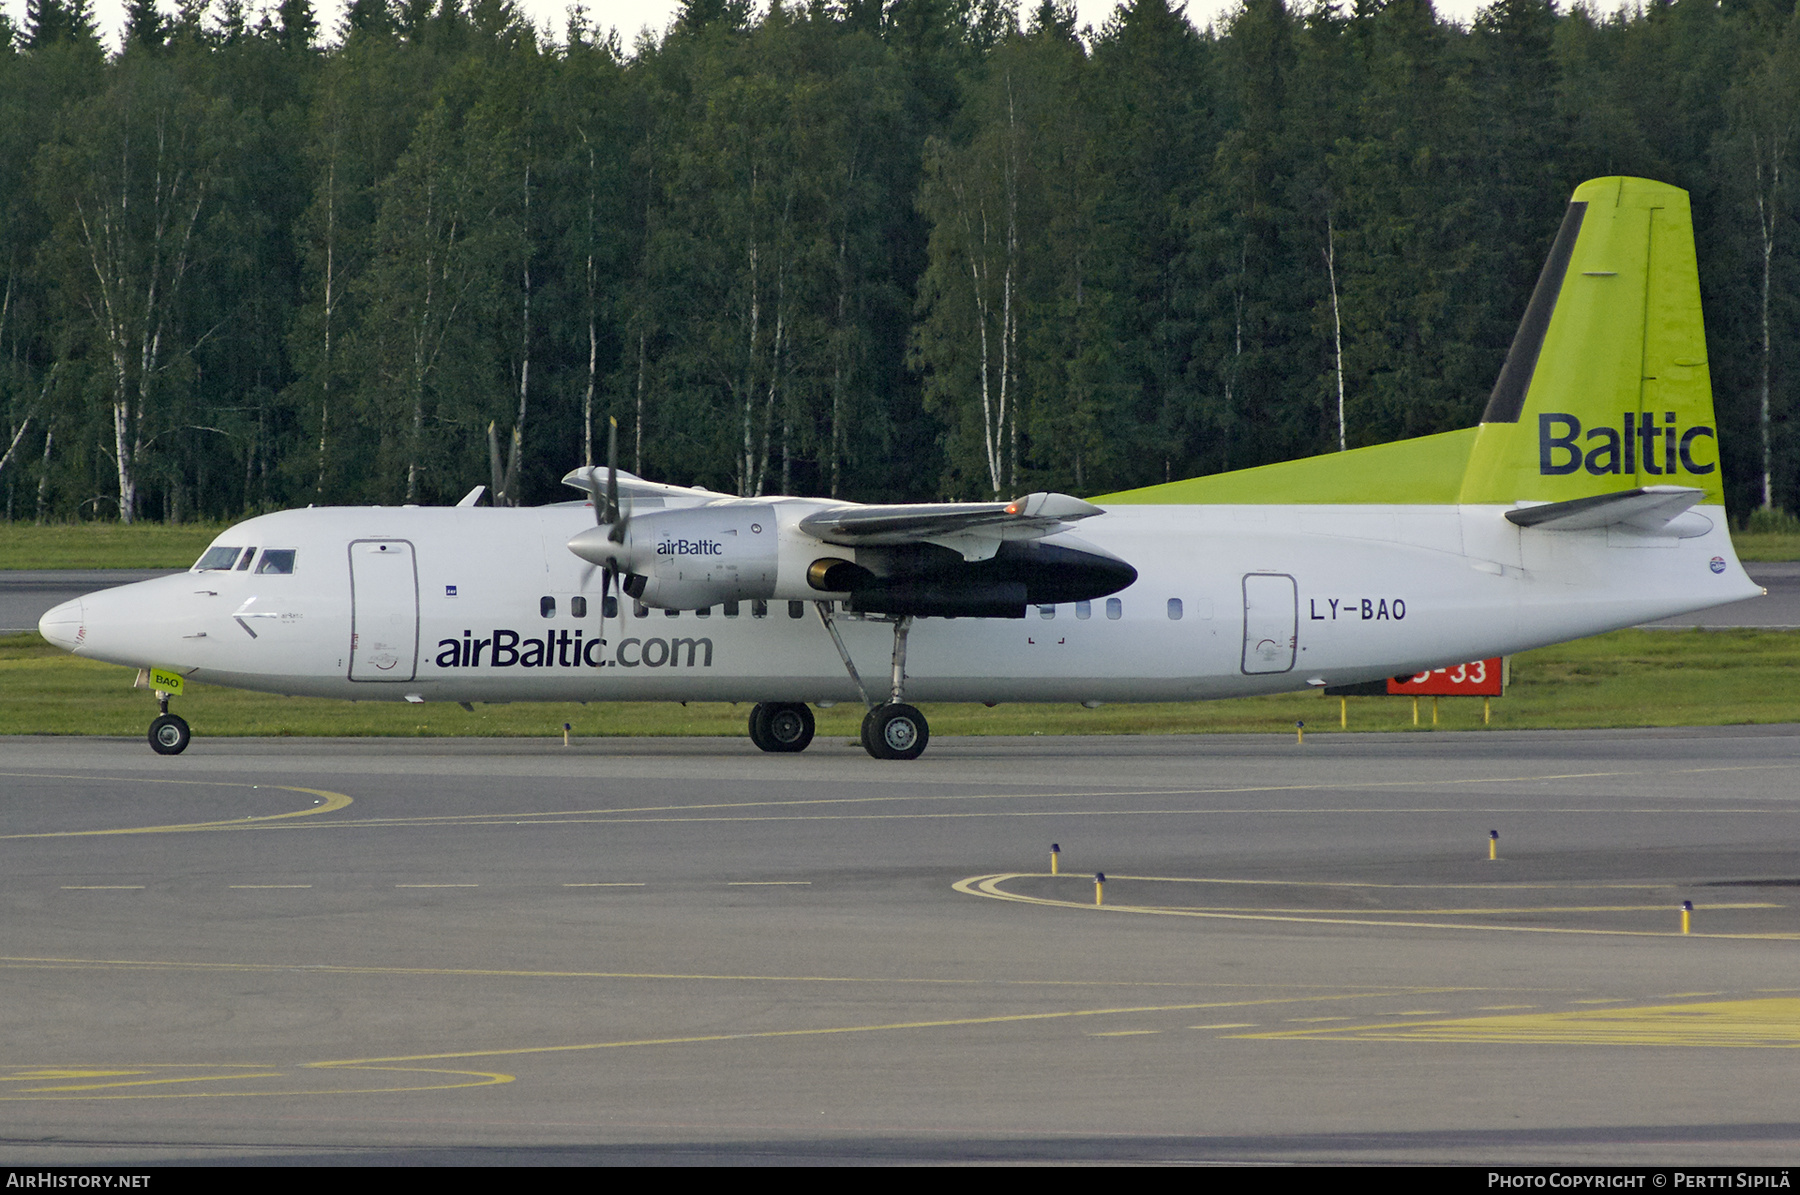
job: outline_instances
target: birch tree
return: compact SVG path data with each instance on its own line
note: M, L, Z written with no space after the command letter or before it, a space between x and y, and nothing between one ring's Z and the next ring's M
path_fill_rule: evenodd
M914 364L925 374L925 405L949 427L951 467L962 472L961 484L950 478L953 491L969 485L996 499L1011 490L1018 475L1020 294L1023 268L1020 221L1020 179L1027 133L1020 121L1016 77L1003 67L987 83L982 125L967 145L956 146L938 137L927 142L920 205L932 226L927 267L920 283L921 320L915 334Z
M62 214L54 234L53 250L62 297L103 362L119 520L130 524L138 516L141 474L157 433L161 382L171 361L192 346L180 341L185 290L202 249L196 237L214 182L218 146L209 143L208 106L165 59L126 56L105 93L70 110L38 161L46 208Z
M1775 285L1776 264L1793 223L1791 181L1796 135L1800 130L1800 13L1789 19L1778 39L1731 94L1727 155L1734 160L1737 190L1754 217L1758 355L1756 374L1756 400L1760 467L1759 506L1764 511L1773 509L1775 498L1774 398L1772 377L1775 367L1773 308L1780 300Z
M422 120L394 173L382 185L382 207L375 229L371 267L357 282L364 310L359 331L366 363L361 396L382 436L382 458L388 485L403 474L402 500L413 503L438 486L453 487L463 479L444 476L441 467L458 458L458 437L471 441L459 447L472 451L488 419L495 367L487 332L503 282L501 271L516 230L501 191L512 176L500 147L480 137L466 137L450 104L440 101Z

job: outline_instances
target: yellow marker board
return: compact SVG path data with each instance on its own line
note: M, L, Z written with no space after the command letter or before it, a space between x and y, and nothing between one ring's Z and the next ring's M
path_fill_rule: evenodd
M165 692L174 696L181 696L184 686L184 678L179 674L169 670L154 667L149 670L150 687L154 690Z

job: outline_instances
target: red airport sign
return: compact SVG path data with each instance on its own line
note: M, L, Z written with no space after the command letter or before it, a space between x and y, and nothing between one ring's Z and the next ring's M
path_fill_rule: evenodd
M1433 696L1499 696L1503 694L1506 672L1502 656L1421 672L1406 678L1392 678L1386 683L1389 695Z

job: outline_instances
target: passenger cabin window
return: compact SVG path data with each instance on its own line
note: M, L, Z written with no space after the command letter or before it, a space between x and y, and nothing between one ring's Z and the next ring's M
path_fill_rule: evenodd
M573 596L570 601L570 612L571 616L578 619L587 617L588 611L588 602L584 596Z
M636 618L645 618L648 614L648 608L640 601L634 599L633 608L633 616Z
M740 602L736 601L729 601L724 603L722 608L723 616L729 618L739 617L740 613Z
M710 607L701 607L694 612L697 618L706 618L710 617L712 612Z
M1108 598L1106 604L1106 617L1110 620L1119 620L1122 616L1122 604L1121 599L1116 598Z
M246 549L237 567L237 571L245 571L249 569L256 554L256 548Z
M788 603L788 613L790 618L795 619L803 618L805 613L805 602L790 600Z
M219 570L229 570L233 568L242 549L238 547L226 546L215 546L208 549L194 567L196 571Z
M255 570L258 575L288 575L293 573L296 555L296 550L288 549L270 549L263 552L261 560Z
M673 609L665 609L663 612L667 618L673 618L678 617L680 611Z
M617 618L619 613L619 600L617 596L607 594L602 601L602 618Z
M1075 603L1075 615L1078 620L1088 620L1091 616L1091 602L1087 600L1082 600Z
M1181 599L1177 598L1170 598L1167 603L1167 617L1171 620L1180 620L1183 616L1183 604Z
M556 611L556 601L554 597L550 596L543 596L540 600L540 612L541 616L547 619L554 618Z
M753 599L751 605L751 614L753 618L765 618L768 614L768 604L766 600L760 599Z
M1039 609L1040 619L1049 620L1055 618L1055 607L1053 604L1039 605Z

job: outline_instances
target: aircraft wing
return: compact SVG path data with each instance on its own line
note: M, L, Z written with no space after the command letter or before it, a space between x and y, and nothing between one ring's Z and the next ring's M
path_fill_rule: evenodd
M640 499L657 498L682 504L692 504L734 497L700 487L687 487L650 481L620 469L616 475L620 498ZM590 481L604 491L607 484L607 471L603 466L584 466L572 470L562 479L563 484L590 494Z
M1650 486L1559 502L1521 504L1504 515L1508 520L1521 527L1566 531L1598 529L1614 525L1625 525L1641 531L1656 533L1670 529L1679 536L1683 528L1671 528L1671 524L1704 496L1700 489L1680 486Z
M992 558L1003 540L1040 538L1066 528L1073 521L1103 513L1103 509L1067 494L1039 492L1008 502L838 506L816 512L800 520L799 529L825 542L852 547L931 542L957 551L970 561Z

